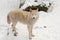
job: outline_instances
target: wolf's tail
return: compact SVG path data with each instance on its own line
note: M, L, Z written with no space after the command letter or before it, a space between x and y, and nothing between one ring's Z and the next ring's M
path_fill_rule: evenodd
M7 17L7 22L9 25L11 21L10 20L9 14Z

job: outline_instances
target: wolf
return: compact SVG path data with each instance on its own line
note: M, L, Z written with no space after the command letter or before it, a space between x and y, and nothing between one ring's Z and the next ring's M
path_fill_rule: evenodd
M25 11L18 9L16 10L12 10L8 13L7 18L7 23L10 24L12 23L12 26L14 33L15 31L14 36L17 36L18 31L17 33L16 28L17 27L15 27L18 21L19 22L23 24L26 24L28 29L29 35L29 39L32 39L32 36L34 36L32 33L33 25L35 24L39 17L38 9L34 10L30 9L30 12Z

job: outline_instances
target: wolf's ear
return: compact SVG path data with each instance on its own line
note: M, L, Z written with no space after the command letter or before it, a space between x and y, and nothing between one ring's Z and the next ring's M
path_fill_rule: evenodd
M32 9L30 7L30 12L32 12Z
M38 11L38 7L36 10Z

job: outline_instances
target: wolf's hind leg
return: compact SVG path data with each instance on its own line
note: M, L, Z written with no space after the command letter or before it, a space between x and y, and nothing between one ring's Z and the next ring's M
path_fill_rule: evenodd
M14 32L14 36L17 36L16 26L15 28L17 22L13 22L12 26L13 30L12 31Z

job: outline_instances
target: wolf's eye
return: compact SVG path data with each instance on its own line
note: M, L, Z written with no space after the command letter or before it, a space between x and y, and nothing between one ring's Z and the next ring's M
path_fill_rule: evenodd
M32 13L32 15L33 15L33 14Z
M33 15L33 14L32 13L32 15Z

